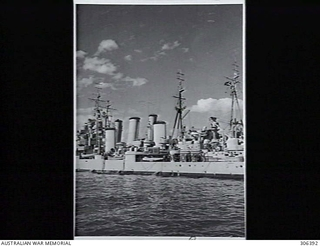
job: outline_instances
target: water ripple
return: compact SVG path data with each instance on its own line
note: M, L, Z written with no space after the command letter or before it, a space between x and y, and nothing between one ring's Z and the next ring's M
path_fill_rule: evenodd
M77 173L76 192L76 236L187 236L210 237L244 237L244 186L243 181L235 180L222 180L205 178L193 179L180 177L172 178L149 176L111 176L88 173Z

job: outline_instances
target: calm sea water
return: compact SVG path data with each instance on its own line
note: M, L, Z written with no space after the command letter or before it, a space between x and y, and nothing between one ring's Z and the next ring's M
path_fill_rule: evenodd
M224 180L208 178L163 177L130 175L123 176L119 175L104 175L87 172L78 172L76 176L76 236L183 236L188 237L192 236L203 237L245 237L244 180Z

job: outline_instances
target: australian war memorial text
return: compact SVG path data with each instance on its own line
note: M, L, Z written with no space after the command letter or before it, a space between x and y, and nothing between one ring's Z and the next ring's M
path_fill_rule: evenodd
M20 245L71 245L71 242L69 241L1 241L1 245L10 245L8 246L13 245L11 246Z

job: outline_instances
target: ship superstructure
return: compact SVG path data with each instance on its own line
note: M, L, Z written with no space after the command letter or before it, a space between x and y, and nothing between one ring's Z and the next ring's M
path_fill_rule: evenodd
M108 109L111 105L107 103L104 113L105 124L101 129L100 125L101 113L101 108L97 102L104 102L99 99L95 100L96 124L95 134L96 139L88 140L88 145L95 145L101 148L93 149L94 155L88 156L86 150L77 157L76 164L77 171L88 170L98 173L109 174L142 174L168 176L187 176L230 177L238 177L242 178L244 174L244 154L243 125L241 114L237 114L240 108L237 91L237 84L239 84L239 74L235 63L234 68L234 76L231 78L227 77L228 81L225 84L230 90L232 102L229 128L227 133L222 133L216 117L209 117L210 124L210 128L198 129L192 128L187 130L182 121L189 112L184 104L186 99L183 94L185 90L183 84L185 80L184 75L180 70L177 74L178 84L177 94L173 96L178 101L175 107L176 113L173 125L172 132L167 133L167 122L158 119L158 115L152 114L148 115L147 135L143 138L139 138L140 117L133 117L129 118L128 134L126 143L121 141L122 125L122 120L117 120L114 122L110 121ZM92 133L89 127L86 133Z
M115 147L115 143L121 142L122 130L122 120L116 119L118 120L113 121L112 117L112 111L117 109L112 108L111 102L109 100L105 100L101 98L101 87L96 86L97 91L94 98L90 98L88 99L94 102L93 114L93 118L89 118L87 123L85 123L83 129L77 131L77 156L84 159L94 159L98 156L103 155L110 150Z

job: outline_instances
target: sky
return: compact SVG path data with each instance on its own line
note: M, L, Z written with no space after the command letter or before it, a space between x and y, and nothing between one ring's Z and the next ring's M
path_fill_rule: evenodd
M226 76L233 77L233 62L236 61L242 72L243 46L243 14L242 5L148 5L108 5L78 4L76 11L76 100L77 130L83 125L92 114L94 103L88 99L97 91L95 87L98 83L102 93L102 98L110 100L112 104L114 120L118 118L124 121L124 128L127 128L129 117L141 117L140 135L146 132L148 114L158 114L158 119L167 122L167 131L171 133L176 112L175 111L176 99L172 97L177 93L178 88L177 71L184 73L185 105L190 111L184 119L184 124L188 127L202 128L209 125L208 117L213 116L217 118L224 129L230 119L231 100L230 93L224 84L227 80ZM243 81L238 87L240 105L243 109ZM242 73L239 80L242 81Z

